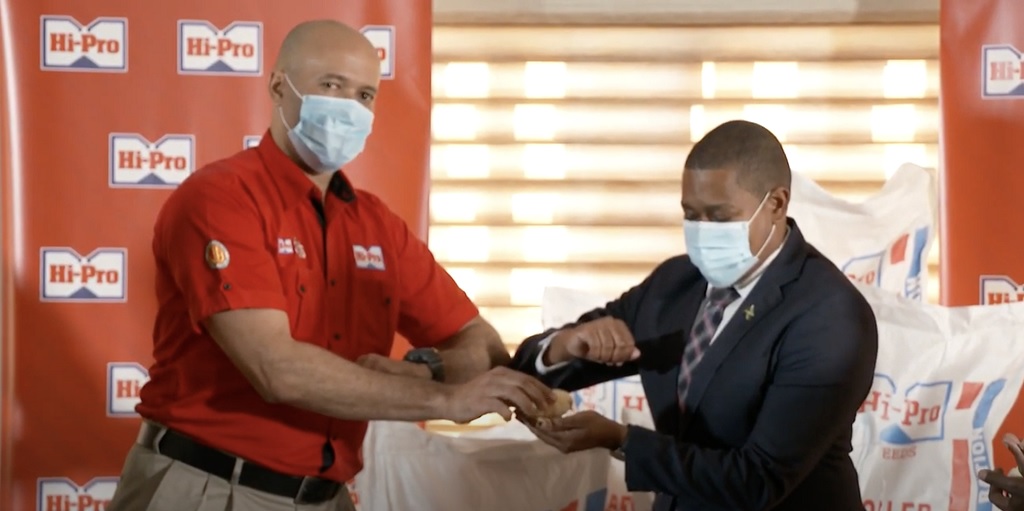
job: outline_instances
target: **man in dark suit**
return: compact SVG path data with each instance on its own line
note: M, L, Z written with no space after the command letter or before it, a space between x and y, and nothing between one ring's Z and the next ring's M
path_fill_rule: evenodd
M877 324L868 303L836 266L804 240L795 222L787 217L791 171L781 144L768 130L754 123L733 120L712 130L693 148L686 162L681 191L687 254L662 262L647 279L604 307L584 314L576 323L526 339L514 357L513 368L536 375L552 387L573 390L640 373L657 431L620 424L589 411L550 421L522 418L540 439L567 452L604 447L625 461L627 487L632 491L657 491L655 510L710 510L863 511L857 473L850 457L852 423L871 386L877 350Z

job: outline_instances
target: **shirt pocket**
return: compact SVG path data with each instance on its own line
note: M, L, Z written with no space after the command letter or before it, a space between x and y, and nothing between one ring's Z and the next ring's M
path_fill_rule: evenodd
M323 339L322 302L322 294L319 290L323 280L313 271L306 268L298 267L286 271L282 280L288 301L288 313L292 335L294 339L321 345Z
M390 353L397 327L400 297L398 295L397 285L389 273L383 271L365 270L356 270L353 281L354 285L351 300L356 339L361 353L375 353L386 356Z

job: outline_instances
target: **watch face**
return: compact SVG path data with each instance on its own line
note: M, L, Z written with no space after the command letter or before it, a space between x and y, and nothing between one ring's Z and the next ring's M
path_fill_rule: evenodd
M428 366L432 375L432 379L439 381L444 381L442 360L439 354L435 349L429 348L419 348L410 351L406 356L405 360L415 363L421 363Z
M428 362L440 357L437 357L436 353L431 350L423 349L414 349L407 354L406 359L411 361L422 362Z

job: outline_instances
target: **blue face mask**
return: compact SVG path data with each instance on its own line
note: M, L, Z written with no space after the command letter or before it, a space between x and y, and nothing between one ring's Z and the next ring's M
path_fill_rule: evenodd
M749 225L762 209L768 197L767 193L751 218L745 221L723 222L709 222L684 220L683 225L687 252L694 264L709 283L714 287L727 287L732 286L759 263L758 257L767 244L774 231L774 224L757 254L751 253L749 237Z
M299 156L313 171L320 173L336 171L357 157L364 149L366 140L371 132L374 116L370 110L355 100L317 95L300 95L286 74L285 79L290 87L301 100L299 122L288 130L288 137ZM283 122L283 112L279 110Z

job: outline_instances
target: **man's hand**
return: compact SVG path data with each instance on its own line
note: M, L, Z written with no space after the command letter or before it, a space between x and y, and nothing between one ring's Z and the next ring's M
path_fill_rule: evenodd
M533 415L553 402L555 398L551 390L537 379L520 372L504 367L496 367L462 384L448 386L451 390L445 398L442 413L443 418L462 424L468 423L488 413L497 413L507 421L512 419L511 406L529 415Z
M1020 477L1013 477L1005 475L1001 469L998 468L994 470L981 470L978 475L979 479L984 481L990 485L989 496L989 501L1002 511L1024 511L1024 478Z
M545 353L545 364L551 365L570 360L575 357L609 365L621 365L626 362L636 360L640 355L640 351L636 348L634 338L624 322L614 317L603 317L560 332L555 335Z
M1003 443L1010 451L1013 455L1018 469L1018 477L1024 472L1024 446L1019 438L1012 434L1006 434L1003 439Z
M376 354L371 353L362 356L355 362L364 367L376 371L390 374L420 379L432 380L432 374L428 365L396 360Z
M620 448L626 437L627 427L611 420L593 411L585 411L562 418L531 420L527 418L520 419L539 439L564 453L568 453L596 448L605 448L611 450Z
M982 470L978 473L978 477L990 485L989 500L999 509L1005 511L1024 511L1024 477L1019 476L1024 470L1024 450L1019 439L1014 434L1008 434L1004 437L1003 442L1014 456L1017 466L1017 474L1006 476L1001 469L989 470Z

